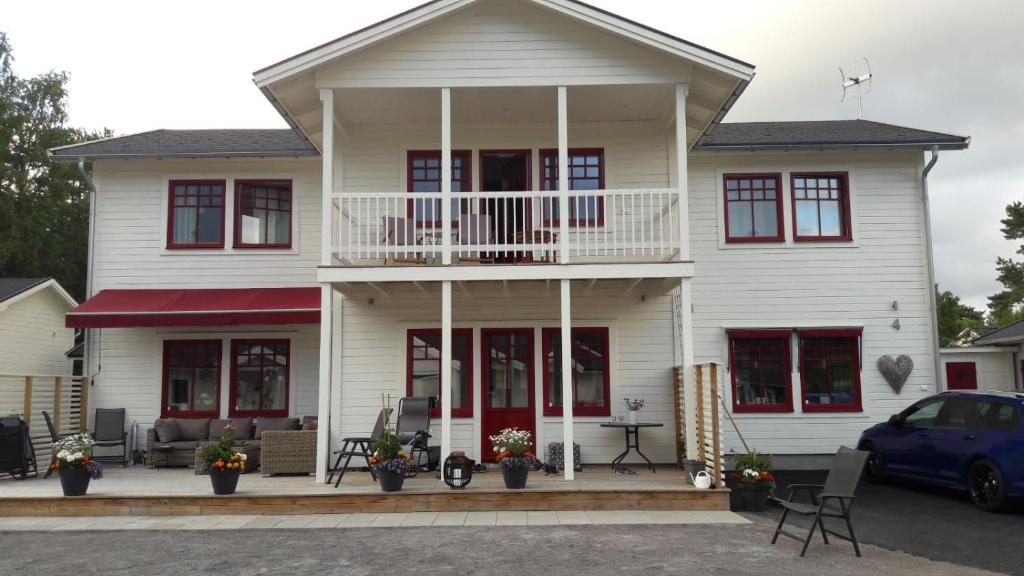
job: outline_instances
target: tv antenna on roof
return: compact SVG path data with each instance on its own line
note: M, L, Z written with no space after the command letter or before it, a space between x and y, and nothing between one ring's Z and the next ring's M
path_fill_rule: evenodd
M841 102L845 101L848 91L856 88L856 93L854 97L858 99L859 113L858 118L863 117L863 96L871 92L871 87L872 75L869 62L867 58L863 58L863 66L856 64L852 64L848 67L849 73L841 67L839 69L842 79L842 93Z

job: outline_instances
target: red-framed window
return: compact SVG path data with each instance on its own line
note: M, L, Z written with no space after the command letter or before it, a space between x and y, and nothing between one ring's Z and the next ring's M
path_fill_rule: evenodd
M167 249L187 249L224 248L225 206L225 196L226 182L222 180L173 180L169 182Z
M162 417L218 417L220 412L221 340L186 340L176 341L168 340L164 342L163 355Z
M862 410L860 351L861 329L814 329L799 331L800 369L803 412L858 412Z
M407 395L418 397L430 397L435 399L435 407L431 412L431 416L440 418L440 402L444 401L441 382L441 362L442 338L440 329L410 329L407 333ZM453 417L473 417L473 390L472 329L465 328L452 330L452 375L455 385L451 388L453 400L451 412Z
M609 330L605 327L581 327L572 329L573 416L610 416L610 363ZM542 335L544 365L543 372L544 416L561 416L563 412L561 369L561 330L557 328L543 328Z
M777 174L724 174L724 202L726 239L726 243L773 242L784 242L781 175Z
M292 243L292 219L293 201L291 180L235 180L235 219L234 248L290 248Z
M247 339L231 341L231 376L229 417L288 417L290 366L290 341L286 339Z
M748 330L744 331L729 331L729 362L734 412L793 412L791 373L791 332L787 330Z
M568 150L569 173L568 182L570 191L604 190L605 186L605 161L604 150L600 148L575 148ZM570 198L569 207L570 217L569 226L604 226L604 198L599 196L576 196ZM559 187L558 149L544 149L540 151L542 189L546 191L557 191ZM559 226L559 204L555 202L544 208L544 222L546 226Z
M848 174L843 171L833 173L791 173L791 193L792 191L794 241L852 241L850 200L848 186Z
M415 151L409 150L407 156L407 192L413 195L417 193L441 193L441 150L425 150ZM441 200L435 200L410 198L407 204L408 218L414 218L418 227L441 227ZM452 150L452 193L467 192L472 190L471 151L465 150ZM468 202L452 199L452 214L453 226L457 225L458 216L468 208Z

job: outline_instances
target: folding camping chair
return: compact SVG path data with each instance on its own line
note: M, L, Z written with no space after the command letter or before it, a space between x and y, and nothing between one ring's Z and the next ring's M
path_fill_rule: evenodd
M407 473L407 477L413 477L421 471L431 471L437 463L431 462L429 446L430 410L433 399L428 397L404 397L399 402L398 413L395 431L402 445L406 447L414 464ZM422 463L425 457L426 463Z
M375 475L369 461L374 449L374 445L382 434L392 411L390 408L384 408L380 412L369 437L344 437L342 449L334 452L338 456L327 482L329 484L334 478L334 473L338 472L338 478L334 485L337 488L349 466L352 457L363 458L370 471L371 475L375 480ZM341 462L344 457L344 463Z
M12 416L0 418L0 472L5 472L17 479L24 479L38 474L36 459L28 427L20 417Z

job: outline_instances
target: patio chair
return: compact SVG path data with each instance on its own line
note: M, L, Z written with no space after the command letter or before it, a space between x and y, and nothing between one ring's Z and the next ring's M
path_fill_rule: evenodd
M126 425L126 412L125 408L115 409L109 409L97 408L95 412L94 427L92 438L96 447L122 447L122 454L119 460L124 468L128 465L128 454ZM114 457L97 457L98 460L106 459Z
M35 476L38 472L34 449L27 425L20 417L0 417L0 472L6 472L16 479L25 479L31 475Z
M432 468L429 455L429 444L430 411L433 400L429 397L403 397L399 403L395 432L403 446L407 449L414 464L407 473L407 477L412 477L422 470L428 471ZM426 456L426 464L421 463Z
M349 466L352 457L363 458L373 478L376 479L369 461L374 449L374 445L383 432L392 411L390 408L384 408L380 412L369 437L347 437L342 439L343 443L342 449L334 452L338 456L327 481L328 485L334 478L334 473L338 472L338 478L334 485L337 488ZM344 464L341 463L344 457Z
M70 433L63 434L59 434L54 426L49 412L45 410L41 412L44 418L48 431L50 437L51 443L55 443L62 438L74 435ZM55 451L51 451L51 465L44 474L44 478L48 478L52 473L52 465L56 460L56 455Z
M861 554L852 524L850 515L858 483L869 454L868 452L841 447L835 456L825 484L791 484L788 498L780 503L784 510L771 543L775 544L780 533L803 544L800 556L804 556L816 528L820 529L824 544L829 545L828 534L852 542L857 558ZM801 516L815 516L805 539L782 529L790 511ZM823 517L842 518L845 522L849 535L841 534L828 529L824 525ZM811 497L813 503L795 502L793 499L798 490L806 490Z
M382 242L385 246L385 264L388 264L388 255L391 247L402 248L421 245L421 241L417 237L414 220L401 217L393 217L387 216L382 218L385 234ZM397 253L391 257L391 263L407 263L426 264L426 259L421 251L417 252L410 252Z
M459 260L464 261L486 263L494 263L493 255L482 250L482 246L493 244L493 236L490 219L487 215L462 213L459 218L458 226L457 249L460 253ZM460 255L465 252L469 254L465 256Z

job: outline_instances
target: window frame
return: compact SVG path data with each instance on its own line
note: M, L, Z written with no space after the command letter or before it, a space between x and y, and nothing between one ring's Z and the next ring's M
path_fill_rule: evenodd
M792 217L793 242L853 242L849 175L847 171L826 172L790 172L790 194ZM799 228L795 180L799 178L837 178L839 182L840 193L839 206L841 212L840 216L841 234L837 236L809 235L799 235ZM819 231L821 222L820 199L817 198Z
M167 206L168 206L167 223L166 249L171 250L216 249L223 249L225 245L226 214L229 207L227 195L227 181L223 179L170 179L168 183ZM184 185L217 185L221 186L223 193L221 208L219 240L217 242L177 243L174 239L175 209L175 187Z
M802 329L797 332L798 346L802 412L808 413L843 412L863 412L863 394L861 376L863 370L862 361L862 344L863 330L859 328L826 328L824 329ZM825 404L807 403L807 390L808 386L806 364L807 355L804 350L803 339L809 339L820 338L851 338L852 365L853 371L854 400L852 403L838 404L833 403Z
M723 202L725 242L729 244L758 243L780 243L785 241L786 226L784 221L782 175L781 173L727 173L722 175L722 198ZM776 184L776 195L775 202L776 206L777 232L775 236L762 236L740 237L730 235L729 205L730 201L728 197L729 190L728 186L729 180L739 180L741 179L773 179ZM751 206L751 214L753 218L753 199L747 201Z
M290 404L292 360L291 349L291 340L286 338L247 338L243 339L232 339L229 346L230 358L229 404L228 418L244 417L255 418L264 417L268 418L289 417ZM261 410L242 410L236 409L237 395L237 347L254 344L286 344L287 366L285 372L285 404L283 409Z
M578 385L573 371L573 416L610 416L612 401L610 391L611 369L611 343L609 327L591 326L588 327L572 327L571 331L574 344L576 334L588 333L593 334L599 334L603 337L605 346L604 365L604 388L605 406L577 406L575 402L579 396L576 393ZM548 406L549 388L554 384L561 385L561 380L559 376L556 383L551 383L547 366L548 354L554 334L561 335L561 329L556 327L544 327L541 333L541 356L543 415L560 417L564 415L564 406ZM575 352L575 344L571 348Z
M459 408L452 408L451 412L452 418L474 418L474 395L475 367L473 351L474 347L473 328L452 328L453 344L455 335L462 335L466 337L467 341L466 357L464 361L468 370L469 380L465 401L466 406ZM406 396L413 396L413 356L412 352L413 340L416 334L434 334L440 336L441 328L411 328L406 330ZM444 401L444 382L439 379L438 405L430 409L430 416L436 418L441 417L441 407L440 403ZM442 376L440 369L440 359L438 359L438 373Z
M239 179L234 181L234 199L233 206L234 210L233 219L234 226L233 241L233 248L240 249L290 249L293 243L295 219L295 197L292 179ZM288 219L289 225L287 243L246 243L241 240L242 196L242 185L259 185L261 184L287 184L289 201ZM278 212L284 212L283 210L274 209Z
M220 416L222 384L223 354L223 342L218 339L197 340L186 339L182 340L163 340L161 408L161 418L216 418ZM216 371L216 409L207 411L199 410L170 410L169 405L169 378L170 358L169 349L176 345L208 346L215 345L217 350L216 357L217 362ZM191 369L196 369L194 364Z
M438 210L438 219L431 221L415 221L415 195L419 193L413 191L415 181L413 177L414 173L413 162L414 158L438 158L439 169L438 188L442 188L440 172L441 168L440 161L442 154L442 150L407 150L406 157L406 191L408 195L406 217L412 219L418 229L433 229L442 227L442 221ZM462 186L462 192L453 192L453 198L460 193L468 193L473 191L472 162L472 150L452 150L451 157L453 162L457 157L462 159L463 165L462 170L463 176L459 181ZM452 214L452 227L458 229L458 214Z
M572 155L585 156L597 156L599 170L597 191L605 190L606 184L606 169L605 148L568 148L568 155L571 161ZM559 149L544 148L539 150L539 175L542 191L558 191L558 178L555 178L555 185L552 189L545 174L546 158L555 158L555 167L558 171L562 168L557 165L559 154ZM569 227L603 227L605 223L605 196L593 195L598 200L596 217L580 218L569 217ZM560 225L560 218L553 218L548 210L544 210L542 217L544 226L552 227ZM570 173L568 180L569 192L576 192L571 185L574 179ZM587 192L585 189L577 192Z
M730 376L733 413L794 413L794 396L792 378L793 363L792 358L792 330L731 330L727 331ZM785 341L785 373L787 378L786 385L786 404L744 404L738 402L738 397L736 377L736 363L734 340L754 340L757 339L776 339Z

